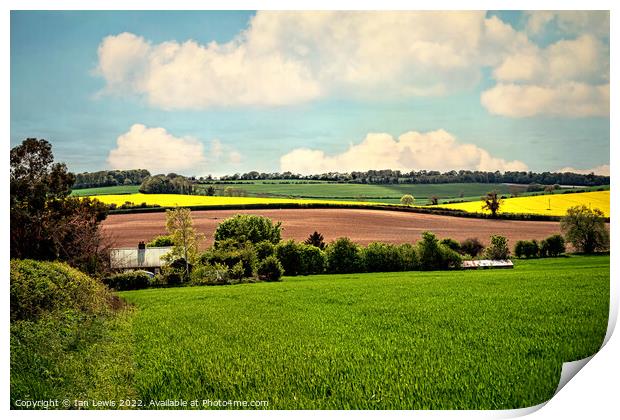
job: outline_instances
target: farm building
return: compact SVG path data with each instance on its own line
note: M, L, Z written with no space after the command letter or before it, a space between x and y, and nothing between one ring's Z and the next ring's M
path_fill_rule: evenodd
M463 269L490 269L501 268L506 269L515 268L511 260L473 260L471 261L463 261L462 266Z
M112 269L121 271L138 269L150 271L154 273L158 272L165 263L163 257L171 251L172 247L146 247L144 242L139 242L138 247L126 248L115 248L110 251L110 261Z

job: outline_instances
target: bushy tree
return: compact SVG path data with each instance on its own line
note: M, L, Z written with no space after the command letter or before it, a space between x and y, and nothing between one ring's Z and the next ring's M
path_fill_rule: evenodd
M572 244L577 251L588 253L609 249L609 233L605 225L605 220L603 212L598 209L590 209L584 205L579 205L568 209L565 216L561 219L560 226L563 234L567 241Z
M504 260L509 258L510 252L508 245L508 241L506 237L499 235L491 235L490 245L485 249L485 257L492 260Z
M185 271L184 275L188 278L190 271L190 264L194 263L198 255L198 249L199 241L204 237L197 233L193 226L191 215L191 210L187 208L166 209L166 227L174 245L169 255L170 260L182 258L185 263Z
M283 274L284 270L281 264L277 258L273 255L268 257L260 263L257 269L258 278L265 281L280 281Z
M460 247L461 253L468 255L474 258L480 254L484 250L484 246L481 241L477 238L467 238L460 243Z
M349 273L360 272L362 267L362 261L359 246L346 237L341 237L332 242L328 245L326 250L327 258L328 272L333 273Z
M566 252L566 247L564 238L560 234L552 235L541 242L540 252L541 256L556 257Z
M403 270L403 262L402 257L397 246L390 244L374 242L362 249L361 254L365 271L370 272L386 272L399 271Z
M414 204L415 200L415 198L410 194L406 194L401 197L400 202L403 205L410 206Z
M502 203L502 201L497 191L493 191L486 194L486 196L481 198L484 203L483 204L482 209L490 210L492 217L496 217Z
M109 260L107 244L100 230L100 222L106 218L108 207L99 201L86 198L69 197L75 178L67 169L64 163L54 163L51 144L45 140L30 138L10 150L10 254L12 258L30 258L40 260L61 260L92 274L106 269Z
M460 252L461 246L459 242L451 238L445 238L440 241L440 244L445 246L453 250L453 251Z
M320 248L313 245L303 244L298 244L298 251L300 255L300 274L304 275L317 274L324 273L327 263L325 252L320 249Z
M439 242L435 235L431 232L422 232L422 239L416 243L416 251L421 268L425 270L430 270L442 268L442 254Z
M218 247L220 242L227 240L235 241L241 244L248 241L254 244L263 241L268 241L276 245L281 240L281 222L273 223L271 219L263 216L238 214L221 222L216 229L214 236L215 240L215 246Z
M279 243L275 248L275 254L283 267L285 275L290 276L295 276L300 274L301 264L301 257L298 246L293 239L288 241Z
M155 237L145 245L148 247L167 247L172 246L174 245L173 238L169 235L161 235Z
M275 247L273 243L269 241L261 241L254 246L258 260L261 261L268 257L269 256L274 255L275 251Z
M419 260L417 255L415 246L409 243L405 243L398 246L398 250L400 257L403 271L411 271L419 269Z
M325 244L323 235L316 231L315 231L306 239L305 244L316 246L322 250L324 250L326 245Z

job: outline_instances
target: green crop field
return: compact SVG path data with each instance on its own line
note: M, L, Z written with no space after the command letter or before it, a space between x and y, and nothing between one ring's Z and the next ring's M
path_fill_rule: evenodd
M133 322L134 389L137 396L145 405L152 399L267 400L271 409L348 409L507 409L534 405L551 398L558 383L562 362L580 359L597 352L606 333L609 301L609 256L573 256L565 258L516 261L516 269L448 272L422 272L286 277L282 283L261 283L230 286L153 289L120 293L138 308Z
M139 187L138 185L125 185L123 186L115 186L81 189L77 189L72 191L72 195L79 196L104 195L117 194L129 194L138 193Z

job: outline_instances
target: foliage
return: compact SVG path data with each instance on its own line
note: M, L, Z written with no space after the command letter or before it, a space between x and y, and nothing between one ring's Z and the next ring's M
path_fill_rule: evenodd
M126 290L137 290L146 288L150 286L150 276L143 271L129 271L127 272L114 274L104 279L104 283L109 287L115 290L121 291Z
M150 176L149 171L144 169L135 169L133 170L108 170L93 172L89 172L79 173L75 175L75 183L73 184L73 188L78 189L93 188L115 186L140 185L144 179Z
M170 235L159 235L161 236L154 237L151 241L146 244L147 247L165 247L174 246L174 241L172 236Z
M269 256L274 255L275 251L275 245L269 241L262 241L257 243L254 247L258 261L262 261Z
M453 250L453 251L460 252L461 250L461 244L457 241L451 238L445 238L440 241L440 244L445 246Z
M508 246L508 241L506 237L499 235L492 235L490 240L490 244L485 250L485 257L492 260L503 260L508 259L510 252Z
M416 253L419 263L420 270L434 270L460 267L461 263L461 258L458 253L447 246L440 243L436 237L432 232L422 232L422 239L416 243Z
M482 210L490 210L492 217L496 217L502 203L502 199L499 196L497 191L493 191L486 194L486 196L481 198L483 202Z
M561 235L557 234L556 235L552 235L541 242L541 246L540 250L541 256L556 257L566 252L566 247L564 238Z
M415 201L414 197L410 194L404 194L400 199L400 203L403 205L409 206L413 205Z
M609 233L605 225L605 221L603 212L596 208L590 209L583 204L578 206L570 207L561 221L560 226L566 240L573 245L574 248L582 252L588 253L605 250L609 249Z
M90 273L94 273L105 270L107 265L107 246L100 233L99 224L107 216L107 207L96 200L68 197L75 178L62 163L54 163L51 144L46 141L28 138L22 144L11 149L10 156L10 254L12 258L30 258L40 260L58 260L65 261Z
M484 249L484 246L481 241L477 238L467 238L460 243L460 249L462 253L470 256L474 258L478 256Z
M198 246L199 242L204 236L197 233L193 226L190 209L184 208L177 208L166 210L166 229L174 244L171 250L167 255L169 261L181 258L185 261L185 268L184 277L189 277L189 265L194 263L198 254Z
M264 241L268 241L274 244L279 243L281 236L281 221L275 224L268 217L253 215L238 214L221 222L216 229L214 236L215 240L215 246L217 247L219 242L229 239L237 241L239 243L244 243L248 241L255 244Z
M323 235L316 231L309 235L309 236L304 243L310 245L312 245L321 249L322 250L324 250L326 245L324 241L324 239Z
M190 275L190 285L219 285L230 284L230 270L228 266L220 263L215 263L213 264L200 264L194 267Z
M293 239L288 241L278 243L275 248L275 254L282 265L285 275L290 276L295 276L300 274L301 266L301 257L300 248Z
M262 283L222 288L201 288L122 292L122 296L139 309L134 325L136 374L134 387L142 401L173 399L182 394L188 400L209 395L222 395L231 400L257 399L270 401L268 409L511 409L538 405L554 396L562 363L597 353L606 334L609 311L609 255L601 256L578 256L557 260L523 260L512 270L486 270L338 275L325 275L278 283ZM419 384L412 399L412 384Z
M240 262L243 268L243 277L252 277L257 264L257 254L255 248L249 243L239 246L221 248L211 248L202 254L198 259L199 263L204 265L208 264L213 265L218 263L226 266L231 270Z
M526 241L528 240L520 240L515 243L514 252L515 256L519 257L519 258L523 257L527 258L536 257L540 256L540 246L536 240Z
M327 271L330 273L352 273L361 271L363 267L363 263L360 250L358 245L352 242L349 238L341 237L330 243L326 248L327 264Z
M325 271L327 263L325 252L316 246L303 243L297 244L297 248L300 258L300 265L299 274L305 275L320 274Z
M280 262L276 257L272 255L264 259L258 266L257 270L257 274L260 280L268 281L271 282L276 281L280 281L283 274L284 270Z
M149 176L144 179L140 185L139 192L145 194L191 194L193 191L193 187L191 181L185 177L173 173L166 175L162 174L153 176Z
M373 242L361 250L361 256L364 269L368 272L379 272L402 271L404 268L403 258L401 253L399 252L399 248L395 245L377 242Z
M417 256L416 249L414 245L407 243L402 244L398 245L398 253L399 251L403 271L411 271L419 269L419 260Z

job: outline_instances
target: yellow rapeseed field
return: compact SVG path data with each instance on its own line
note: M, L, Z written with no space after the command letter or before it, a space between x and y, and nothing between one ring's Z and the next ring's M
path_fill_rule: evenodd
M577 205L584 205L593 209L598 208L604 213L606 217L610 217L610 191L599 191L595 192L564 194L559 194L519 197L504 199L500 207L500 213L518 213L563 216L568 208ZM489 210L482 210L483 201L469 202L439 205L438 207L463 210L468 212L489 213Z
M373 205L383 205L381 203L329 200L299 199L244 197L199 196L195 195L169 194L146 194L136 193L134 194L108 195L103 195L91 196L91 198L95 198L106 204L115 204L119 206L127 202L137 205L144 203L148 205L158 205L163 207L206 206L229 206L249 204L270 204L275 203L288 204L292 203L307 204L315 203L326 204Z

